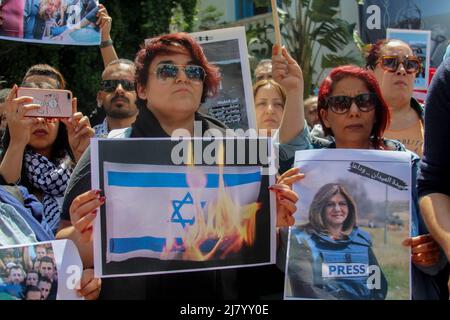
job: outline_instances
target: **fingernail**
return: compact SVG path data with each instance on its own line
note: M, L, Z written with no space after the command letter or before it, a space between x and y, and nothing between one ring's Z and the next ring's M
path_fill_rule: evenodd
M106 199L106 198L107 197L103 196L99 198L100 202L104 203Z
M90 213L95 217L97 214L97 210L95 210Z

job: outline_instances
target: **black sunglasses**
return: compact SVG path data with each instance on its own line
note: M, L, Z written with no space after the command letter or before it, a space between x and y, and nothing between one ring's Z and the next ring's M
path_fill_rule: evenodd
M369 112L373 110L377 105L379 101L377 95L373 93L364 93L354 97L346 96L332 96L327 99L327 106L335 113L339 114L343 114L347 113L350 109L353 102L355 102L356 105L361 112Z
M166 64L160 64L157 68L153 73L157 75L157 78L164 81L168 79L176 79L178 75L180 69L184 70L187 78L192 81L198 83L203 82L206 76L206 72L201 66L195 65L188 65L182 66L184 65Z
M135 87L135 86L133 81L125 80L102 80L100 83L100 90L107 92L112 92L116 90L116 89L119 84L122 86L124 90L129 91L134 91Z
M401 62L403 64L404 68L408 74L417 73L421 71L422 66L421 61L418 57L414 56L406 56L402 58L398 56L391 56L385 55L380 57L378 61L383 69L392 72L396 72Z

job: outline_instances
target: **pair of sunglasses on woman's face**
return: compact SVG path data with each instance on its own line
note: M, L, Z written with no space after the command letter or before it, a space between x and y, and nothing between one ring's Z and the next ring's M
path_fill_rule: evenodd
M327 99L327 104L330 109L335 113L339 114L343 114L347 113L350 109L354 101L355 104L361 112L368 112L372 111L376 107L378 103L378 99L375 93L364 93L354 97L346 96L332 96Z
M124 80L102 80L100 83L100 90L107 92L111 92L115 91L119 84L121 85L124 90L129 91L133 91L135 90L135 86L133 81L126 80L122 79Z
M418 57L414 56L406 56L402 58L398 56L392 55L385 55L380 57L378 61L383 69L392 72L396 72L400 64L401 63L408 74L419 73L421 70L421 61Z
M187 78L191 81L197 83L202 83L206 77L206 73L204 69L200 66L196 65L186 65L164 64L159 64L154 74L156 74L158 79L165 81L169 79L176 79L179 75L180 70L183 70Z

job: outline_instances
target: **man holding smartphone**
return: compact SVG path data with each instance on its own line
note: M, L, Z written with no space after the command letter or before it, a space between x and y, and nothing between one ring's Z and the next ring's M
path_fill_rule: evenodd
M132 61L125 59L117 59L108 64L102 75L102 80L100 84L100 90L97 95L97 100L104 110L106 117L102 123L94 127L96 137L105 138L111 130L129 127L135 120L138 113L137 107L135 103L136 99L135 87L134 82L135 66Z

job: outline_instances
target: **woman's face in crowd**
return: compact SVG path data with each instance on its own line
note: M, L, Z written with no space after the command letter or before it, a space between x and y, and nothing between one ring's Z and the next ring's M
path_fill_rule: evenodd
M51 155L52 146L55 141L57 137L59 126L60 125L58 120L53 121L49 122L41 118L37 118L40 120L39 123L32 126L31 131L30 139L28 145L33 150L38 153L47 157L47 158Z
M320 110L322 118L326 127L332 130L338 146L348 144L358 145L362 148L366 148L368 142L375 122L375 109L368 112L362 112L353 101L351 107L346 113L338 114L332 111L330 107ZM331 96L345 96L354 97L366 93L370 93L365 83L360 79L352 77L348 77L342 79L337 82L332 92Z
M345 197L339 193L338 193L329 199L326 205L325 210L326 210L325 215L325 221L328 226L338 227L342 226L348 215L348 205L347 201Z
M190 65L194 64L193 60L188 51L184 48L180 48L178 53L167 55L159 55L154 58L149 67L149 76L145 88L138 84L138 94L140 98L147 101L147 108L152 111L159 120L163 119L168 120L172 119L177 116L183 118L193 116L199 107L203 90L203 82L191 80L187 77L182 67L178 67L178 75L174 78L161 78L156 73L159 67L164 64L172 64L180 66Z
M259 88L256 94L255 99L255 105L256 117L257 125L258 129L278 129L280 125L283 114L284 107L284 103L282 97L275 87L269 84Z
M384 98L389 102L401 99L407 102L412 98L416 74L414 73L408 74L403 63L399 63L397 70L394 72L384 70L381 66L379 62L375 68L373 73L379 84ZM413 53L410 47L401 42L394 41L386 44L381 53L382 55L391 56L397 56L401 59L403 59L407 56L412 56Z
M26 281L26 285L30 285L37 286L38 282L38 274L36 273L29 273L27 276Z

